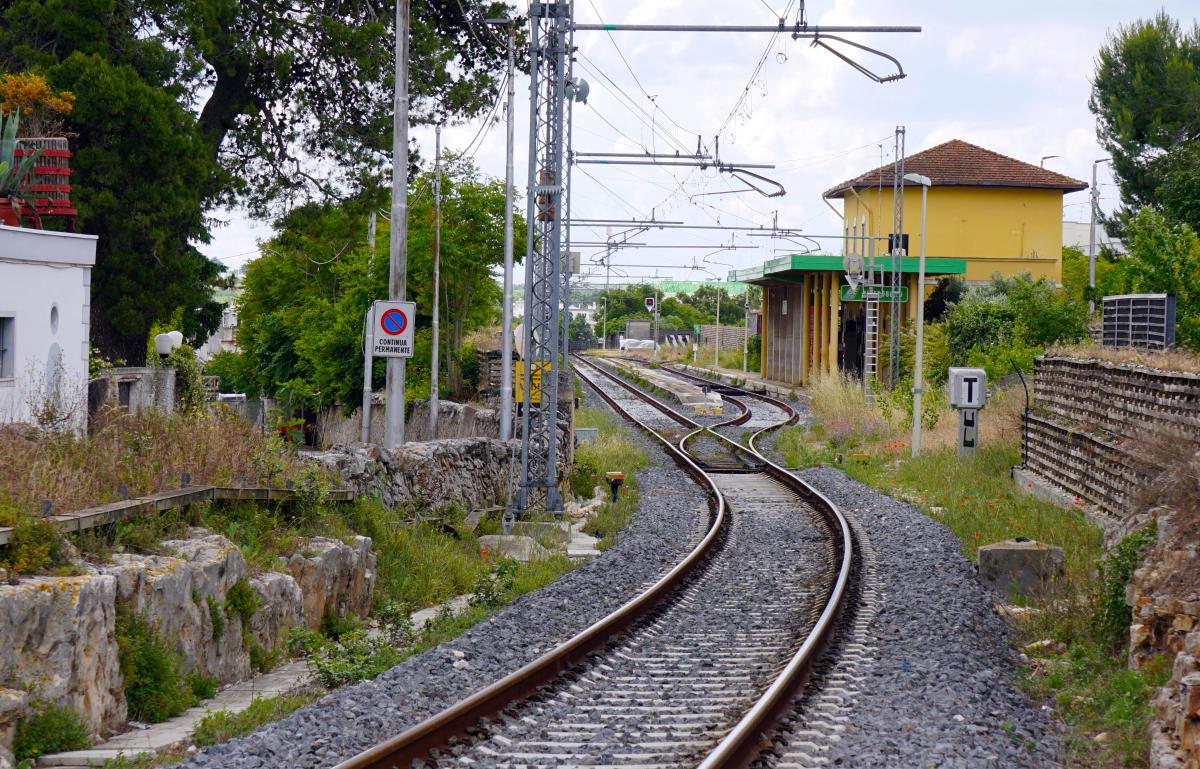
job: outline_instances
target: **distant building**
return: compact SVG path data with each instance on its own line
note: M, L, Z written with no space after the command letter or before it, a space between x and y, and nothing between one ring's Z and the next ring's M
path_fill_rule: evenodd
M0 422L45 422L82 429L86 426L86 389L90 344L90 283L97 242L97 236L0 226Z
M938 278L955 275L969 282L985 282L995 274L1014 276L1023 273L1061 283L1063 195L1087 188L1083 182L957 139L906 157L904 172L929 176L926 286L917 287L918 256L922 243L922 193L919 185L907 181L903 186L904 231L899 238L907 253L899 258L902 281L900 323L910 323L916 318L916 290L929 293ZM845 226L843 254L795 254L772 259L759 267L732 271L728 279L756 284L764 288L762 372L765 378L804 385L823 373L860 374L864 368L867 302L860 301L845 282L845 254L874 254L877 268L890 274L896 258L888 255L893 226L892 165L886 165L836 185L824 193L825 199L842 201ZM881 301L878 328L881 339L889 334L890 304Z
M1062 221L1062 247L1069 247L1077 249L1086 255L1089 249L1091 226L1090 222ZM1096 252L1100 253L1102 249L1106 248L1119 254L1124 255L1128 253L1124 243L1120 240L1109 236L1102 225L1097 224L1095 229L1096 247Z
M237 306L231 303L224 306L220 325L197 352L198 358L204 362L211 360L217 354L223 352L237 352L238 349L235 336L238 322Z

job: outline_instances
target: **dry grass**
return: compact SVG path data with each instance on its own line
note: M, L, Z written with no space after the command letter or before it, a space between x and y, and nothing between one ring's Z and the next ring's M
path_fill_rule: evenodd
M852 441L870 442L892 440L904 434L902 427L886 417L876 404L868 401L859 380L835 375L829 375L817 378L808 390L815 422L821 426L823 437L836 447Z
M980 414L979 425L979 441L981 446L1006 445L1021 441L1022 415L1025 404L1023 391L1018 387L997 391ZM955 409L947 407L940 412L935 427L922 430L922 447L934 450L957 446L958 416Z
M213 417L194 418L148 412L134 416L115 411L96 415L91 435L80 436L67 432L50 432L11 428L0 430L0 505L10 505L20 513L40 514L43 499L52 501L55 511L67 512L119 500L119 487L124 484L130 497L179 487L182 474L187 473L195 484L232 485L283 485L289 480L300 482L308 466L275 439L259 434L231 411L223 410Z
M1084 359L1094 359L1117 364L1134 365L1167 371L1191 373L1200 373L1200 355L1190 351L1153 352L1134 348L1120 348L1095 345L1073 345L1071 346L1055 346L1047 349L1046 355L1055 356L1065 356Z

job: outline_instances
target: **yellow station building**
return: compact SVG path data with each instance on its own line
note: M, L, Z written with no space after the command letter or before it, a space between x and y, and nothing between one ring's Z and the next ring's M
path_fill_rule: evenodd
M930 178L927 206L926 295L941 277L956 275L971 283L985 282L997 274L1008 277L1025 274L1061 283L1063 195L1088 188L1084 182L954 139L906 158L904 172ZM878 270L889 275L894 267L888 248L893 225L893 166L886 165L835 186L824 193L826 200L842 200L844 246L840 255L794 254L770 260L760 266L731 272L728 279L762 286L764 295L762 374L766 379L805 385L816 375L838 371L861 374L866 303L853 300L844 276L846 254L871 255ZM924 233L921 229L921 187L909 181L903 188L904 234L902 241L910 255L900 257L904 288L901 298L903 323L915 320L918 258ZM888 334L889 304L880 303L880 335Z

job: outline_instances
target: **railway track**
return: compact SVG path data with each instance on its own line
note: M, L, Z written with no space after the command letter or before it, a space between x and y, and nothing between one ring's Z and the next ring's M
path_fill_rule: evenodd
M817 651L832 631L849 583L854 548L847 522L826 498L753 450L706 428L613 375L579 358L574 370L602 398L665 445L683 468L710 491L710 526L698 545L675 567L624 606L535 661L419 725L339 765L337 769L407 768L415 762L456 767L622 767L657 768L746 766L759 757L761 739L804 682ZM753 420L752 408L746 407L728 422Z

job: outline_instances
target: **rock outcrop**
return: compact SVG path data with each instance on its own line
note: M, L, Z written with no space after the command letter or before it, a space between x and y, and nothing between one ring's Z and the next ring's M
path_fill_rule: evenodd
M96 737L108 736L126 726L127 710L115 631L118 604L143 615L162 637L172 644L184 669L229 683L251 677L250 644L243 638L242 619L225 604L231 589L243 579L259 598L259 610L250 618L249 639L268 650L277 648L291 627L305 625L316 629L325 613L367 615L375 580L376 559L370 538L356 537L348 543L319 537L304 542L285 566L291 573L270 572L252 576L238 547L223 536L192 528L186 538L162 542L160 555L115 554L111 562L91 569L83 576L23 578L18 585L0 584L0 768L8 758L16 723L26 713L32 697L72 709ZM222 616L221 632L214 634L214 612Z
M1152 702L1150 768L1155 769L1200 769L1200 554L1197 543L1197 531L1200 525L1193 515L1160 507L1157 512L1157 541L1149 550L1128 586L1126 600L1134 609L1130 632L1130 666L1138 669L1157 655L1167 654L1172 660L1170 680L1158 691Z
M34 691L39 698L71 708L95 734L108 734L125 724L126 708L114 634L115 621L116 579L103 573L68 577L36 577L24 579L17 585L0 585L0 685L17 690Z
M228 615L221 633L214 637L212 612L221 608L231 587L247 577L247 565L237 546L224 537L199 529L192 529L188 539L165 541L161 547L174 555L115 554L112 565L101 567L101 572L114 575L117 582L117 601L144 615L163 637L170 641L181 658L184 668L218 680L223 684L245 679L250 675L250 665L242 643L241 618Z
M369 612L375 577L376 558L370 538L357 536L348 544L333 539L318 537L309 540L288 560L288 569L303 595L303 619L310 629L317 630L326 614L342 617L352 613L363 617Z

